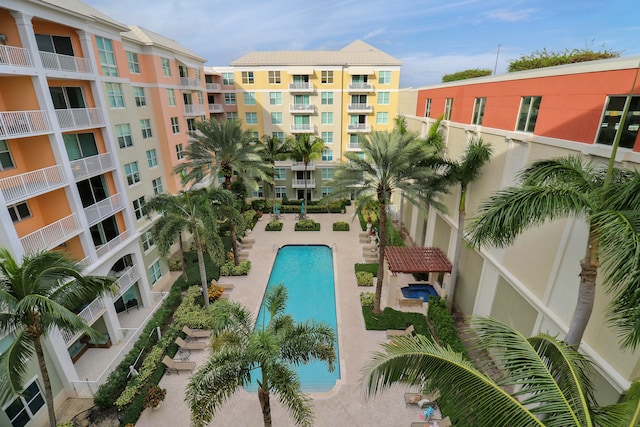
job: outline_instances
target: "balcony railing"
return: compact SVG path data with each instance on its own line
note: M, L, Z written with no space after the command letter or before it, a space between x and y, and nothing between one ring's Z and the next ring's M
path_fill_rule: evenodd
M62 130L82 129L85 128L96 127L104 125L104 120L100 108L77 108L75 109L60 109L56 110L57 119Z
M50 249L77 235L81 230L75 214L72 214L66 217L40 229L21 238L20 240L26 253L31 253Z
M108 242L102 245L96 246L96 251L99 257L103 256L109 252L125 240L128 236L128 230L124 231L117 236Z
M77 315L86 321L86 325L90 325L104 313L106 308L105 307L103 299L99 296L94 300ZM66 331L61 331L64 340L66 344L68 344L73 341L84 332L73 333Z
M291 166L291 170L294 171L304 171L305 167L304 162L293 162ZM311 171L315 170L316 166L314 162L309 162L306 169L307 171Z
M93 71L89 60L85 58L68 55L64 55L41 51L39 51L42 62L44 68L53 70L66 71L80 73L90 73Z
M84 210L89 226L91 226L123 209L124 207L124 203L118 192L116 194L87 207Z
M348 124L347 128L347 132L353 133L364 132L371 132L371 126L367 124L361 123L357 123L359 124Z
M200 80L194 78L184 77L180 77L180 85L186 87L200 87Z
M4 66L7 65L11 66L28 67L33 67L32 62L29 54L29 50L27 49L12 46L0 45L0 66Z
M315 133L315 126L312 124L292 124L291 127L291 132L294 133Z
M312 92L316 89L315 88L313 84L308 82L294 82L289 84L289 90L295 92Z
M51 127L47 116L43 110L32 110L30 111L14 111L0 112L0 139L8 137L15 137L28 136L51 132Z
M116 282L119 290L112 298L114 302L124 294L130 287L134 283L141 277L138 267L134 265L125 269Z
M198 104L185 104L184 113L186 115L203 115L205 112L204 105Z
M206 83L206 89L209 91L221 91L221 85L218 83Z
M209 108L209 112L212 113L223 113L224 111L224 106L221 104L209 104L208 106Z
M350 142L348 146L348 149L355 150L360 150L361 148L359 142Z
M70 162L70 164L75 180L78 181L93 176L101 174L114 169L114 164L112 156L109 152L97 155L83 158Z
M7 204L9 204L17 200L28 198L41 193L62 187L67 182L61 166L57 165L5 178L0 181L0 188Z
M372 112L373 108L372 105L371 105L364 103L356 103L354 104L350 104L349 103L347 112Z
M299 113L310 114L315 112L315 106L311 104L291 104L290 107L290 113L294 114Z
M348 89L351 92L372 92L373 90L373 85L372 85L368 83L350 83Z
M305 180L306 182L306 187L309 188L315 188L316 184L315 183L315 178L306 179L297 179L297 178L292 180L292 188L305 188Z

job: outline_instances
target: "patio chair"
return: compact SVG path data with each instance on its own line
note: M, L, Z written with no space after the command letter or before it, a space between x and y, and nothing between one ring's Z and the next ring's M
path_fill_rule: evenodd
M167 375L174 371L179 375L179 371L193 371L196 366L196 362L186 362L173 360L169 356L165 355L162 362L167 368Z
M212 333L212 332L208 330L196 329L192 329L187 326L184 326L182 330L186 335L187 341L194 340L200 338L207 338L211 337Z
M410 336L414 334L415 330L413 325L409 325L406 329L402 330L390 329L387 330L386 333L387 338L391 338L405 336Z
M177 338L176 338L175 342L180 348L188 350L204 350L207 346L207 342L202 341L198 342L198 341L187 342L180 337L179 337Z

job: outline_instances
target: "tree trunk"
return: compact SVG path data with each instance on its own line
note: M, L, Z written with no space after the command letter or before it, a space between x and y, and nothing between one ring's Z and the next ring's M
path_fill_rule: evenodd
M179 246L181 261L182 277L185 282L187 281L186 262L186 260L184 254L184 245L182 236L182 232L180 232L179 235Z
M258 389L258 395L263 415L263 421L265 427L271 427L272 423L271 411L270 404L270 396L268 390L263 390L261 386Z
M45 398L46 400L50 427L56 427L57 423L56 422L55 414L53 397L50 380L46 366L42 344L39 336L33 339L36 354L42 378L45 391Z
M447 295L447 306L450 312L452 311L455 293L455 289L458 272L458 267L461 249L463 243L464 229L464 225L466 214L465 208L466 192L466 187L461 185L461 192L459 205L458 226L456 237L456 246L454 252L454 257L452 265L452 270Z
M234 265L237 266L239 265L239 258L237 241L236 236L235 225L232 219L229 218L230 235L232 247L232 252L234 259ZM231 191L231 177L225 177L225 186L227 190Z
M577 349L581 342L588 323L593 310L596 288L597 270L599 265L598 258L598 245L593 230L590 230L586 257L580 262L581 266L579 291L576 306L569 330L564 341L569 345L573 346Z
M303 197L304 203L308 202L307 201L307 193L308 189L307 176L307 168L308 162L305 161L304 166L305 164L304 175L304 182L305 184L304 189L304 193ZM305 209L304 213L301 218L306 218L308 206L306 206Z
M376 315L381 313L381 296L384 277L384 252L386 245L386 222L387 218L386 207L386 200L380 201L379 224L379 264L377 274L376 290L375 295L373 311Z
M198 238L199 237L197 233L195 233L194 238L196 238L196 243L198 262L200 272L201 280L201 285L204 298L204 307L207 312L209 308L208 287L204 258L202 245Z

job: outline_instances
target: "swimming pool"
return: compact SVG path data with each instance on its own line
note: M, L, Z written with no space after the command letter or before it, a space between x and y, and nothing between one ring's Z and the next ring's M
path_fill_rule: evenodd
M428 302L430 296L437 296L438 294L434 287L429 284L410 284L407 286L401 288L402 293L405 298L421 299L426 302Z
M285 311L293 317L296 322L300 322L311 319L324 322L333 328L338 335L337 325L333 257L331 249L324 245L286 245L279 249L267 286L267 291L272 287L283 282L289 294ZM334 371L329 373L325 362L314 362L296 367L296 371L300 378L302 390L306 392L322 392L331 390L340 376L338 342L335 346L337 358ZM256 325L256 329L269 322L268 314L261 305ZM256 371L252 375L253 382L246 387L247 391L257 391Z

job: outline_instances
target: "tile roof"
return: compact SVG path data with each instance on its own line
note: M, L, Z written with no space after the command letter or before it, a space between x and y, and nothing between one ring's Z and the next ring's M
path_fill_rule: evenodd
M385 256L392 273L415 273L438 272L451 272L452 265L445 255L439 248L433 247L385 247Z

